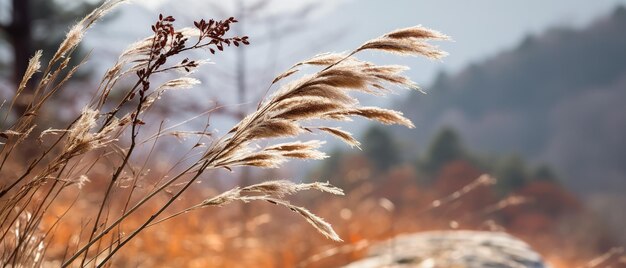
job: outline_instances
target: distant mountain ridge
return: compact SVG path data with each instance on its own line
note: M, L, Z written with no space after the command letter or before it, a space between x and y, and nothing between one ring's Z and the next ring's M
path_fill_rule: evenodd
M415 122L418 131L402 132L402 136L423 147L442 126L451 126L459 132L470 149L487 153L518 153L537 162L546 162L554 166L569 187L580 193L607 190L626 191L626 8L622 6L615 9L613 13L580 30L560 28L551 29L538 36L529 36L515 48L479 63L473 64L456 74L440 74L433 85L427 87L427 95L414 94L397 105Z

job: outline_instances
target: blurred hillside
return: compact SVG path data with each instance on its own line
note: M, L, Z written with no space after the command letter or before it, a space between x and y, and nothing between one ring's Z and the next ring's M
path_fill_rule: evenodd
M626 141L623 137L626 132L626 115L624 108L626 97L626 17L626 8L620 6L611 14L582 29L553 28L538 36L529 36L515 48L501 53L487 60L473 64L456 74L440 73L433 85L426 87L428 95L412 94L397 105L416 123L418 131L405 131L400 134L406 139L404 146L406 152L424 151L423 145L443 127L451 127L458 131L470 149L495 154L515 152L536 164L545 162L554 167L559 177L566 178L565 184L574 191L585 195L600 191L619 192L626 190Z

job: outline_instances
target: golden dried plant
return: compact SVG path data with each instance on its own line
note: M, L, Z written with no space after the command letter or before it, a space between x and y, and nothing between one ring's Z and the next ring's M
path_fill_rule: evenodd
M379 65L357 59L354 55L362 51L378 51L405 56L421 56L432 59L440 59L446 54L426 41L449 39L441 33L419 26L397 30L367 42L348 53L325 53L295 64L272 81L270 87L281 82L281 87L259 103L258 109L236 124L226 135L200 147L204 137L211 135L205 130L181 131L159 128L158 132L140 140L146 116L166 91L193 87L201 82L189 76L204 61L187 58L170 63L190 50L206 49L215 54L228 46L249 45L248 37L227 37L228 30L237 20L232 17L221 21L209 20L196 21L193 28L175 30L173 17L161 15L152 27L153 35L129 46L104 75L92 99L67 127L41 130L35 126L41 109L65 84L83 63L72 67L69 60L88 29L108 12L127 0L109 0L72 27L34 86L32 101L25 112L12 121L8 120L13 105L35 73L41 69L41 51L34 55L2 122L0 136L4 141L0 150L0 171L4 177L0 189L0 234L4 242L0 249L0 262L13 267L42 265L46 260L46 246L53 236L55 226L42 226L42 221L60 194L76 184L80 190L90 179L89 172L96 164L106 160L115 163L102 172L109 174L95 217L91 218L89 227L69 249L60 266L95 264L101 266L107 263L122 247L147 228L168 219L208 206L221 206L236 201L266 201L283 206L299 214L323 235L337 242L341 240L329 223L302 207L291 204L285 197L306 190L315 190L337 195L344 194L341 190L327 183L300 184L281 180L234 188L177 213L162 217L163 213L207 171L217 169L231 169L241 166L276 168L291 159L322 159L328 156L319 149L325 142L317 140L300 141L305 133L320 132L333 136L353 147L363 146L349 132L324 124L329 121L348 121L357 116L389 125L394 124L414 128L413 124L399 112L378 107L362 106L352 93L357 92L380 96L390 93L394 87L418 89L417 85L402 74L408 67L393 65ZM139 191L137 186L147 165L137 169L131 164L136 148L151 141L155 143L164 135L199 135L198 143L188 150L198 152L199 157L180 171L146 183L152 183L152 190ZM163 193L169 193L169 198L147 219L127 233L120 226ZM176 70L185 71L157 87L152 86L153 78ZM37 153L25 157L15 155L22 151L28 138L38 143ZM122 181L132 184L122 201L111 198ZM319 68L316 72L287 81L301 72L304 66ZM119 81L134 78L135 82L131 88L118 86ZM111 212L111 206L118 202L123 209L119 215ZM122 89L121 98L113 101L111 92ZM11 164L22 166L17 172L7 168ZM58 215L55 225L61 224L64 215ZM86 155L96 154L92 162ZM182 159L173 166L187 162ZM292 139L275 143L277 139Z

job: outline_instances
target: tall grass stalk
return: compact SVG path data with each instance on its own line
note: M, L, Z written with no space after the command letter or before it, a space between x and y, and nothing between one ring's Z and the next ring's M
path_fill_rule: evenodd
M192 28L176 29L174 17L161 15L152 27L153 34L128 47L104 75L91 100L68 125L56 128L43 129L37 126L45 107L66 84L86 59L76 66L69 66L74 52L91 26L126 0L109 0L72 27L47 65L42 63L42 51L35 53L13 99L2 107L3 116L0 127L0 173L2 177L0 192L0 263L5 267L30 267L56 261L63 267L95 265L99 267L108 263L124 246L149 227L193 210L239 202L265 201L282 206L299 214L325 237L337 241L341 239L328 222L304 208L290 203L286 198L301 191L314 190L341 196L343 191L327 183L299 184L282 180L237 187L177 212L163 215L195 182L209 171L221 169L232 171L237 167L276 168L293 159L323 159L328 156L320 150L324 142L316 140L301 141L297 138L306 133L324 133L337 138L353 147L363 146L347 131L324 124L329 121L349 121L354 117L362 117L385 124L396 124L414 128L413 124L399 112L377 107L363 107L351 93L359 92L380 96L390 93L393 86L417 90L418 86L402 73L407 67L394 65L379 65L357 59L355 55L365 50L378 51L405 56L422 56L433 59L440 59L446 54L425 41L449 39L446 35L418 26L400 29L366 42L351 52L321 54L295 64L272 81L269 88L273 93L259 103L258 109L239 122L224 136L216 138L205 129L188 132L199 137L197 143L189 149L184 158L173 162L171 173L158 178L148 178L141 174L150 166L149 159L163 136L182 134L160 124L146 119L166 91L195 87L200 83L190 74L205 62L191 58L191 51L202 50L214 53L251 44L247 36L229 36L229 29L238 21L234 18L196 21ZM80 199L78 192L96 180L102 185L94 215L80 215L89 221L75 243L67 246L62 260L47 256L48 247L65 215L74 210L75 201ZM20 93L28 86L34 87L32 100L23 114L14 114L13 105L21 97ZM130 216L151 215L125 234ZM151 143L140 169L135 169L133 162L141 162L136 153ZM68 207L60 216L49 211L54 206ZM308 74L300 74L305 66L316 67L318 71ZM76 199L68 204L61 196L74 193ZM156 211L148 212L148 204L159 204ZM31 81L35 73L41 71L40 81ZM96 170L109 176L92 177ZM165 76L171 80L155 86ZM52 224L43 224L51 217L56 217ZM128 182L130 191L121 186ZM130 80L132 86L122 86ZM157 127L156 133L146 133Z

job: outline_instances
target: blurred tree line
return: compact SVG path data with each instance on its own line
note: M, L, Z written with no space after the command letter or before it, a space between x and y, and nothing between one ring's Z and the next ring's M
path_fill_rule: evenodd
M407 146L390 131L379 127L372 127L366 131L361 139L363 152L335 150L321 166L308 177L326 179L345 190L347 197L356 207L367 200L386 200L392 203L394 208L391 212L397 219L411 219L423 229L442 229L453 228L504 231L514 234L528 241L550 241L549 243L532 245L544 253L557 248L562 251L582 250L571 246L584 244L592 252L603 252L619 243L611 231L581 203L578 197L566 188L548 165L533 165L518 155L486 155L477 153L467 148L456 130L444 127L431 140L422 154L411 154ZM480 182L481 174L489 174L496 179L494 184Z
M12 57L8 59L0 59L0 69L4 79L10 80L14 84L19 83L28 65L28 61L36 50L43 49L44 54L43 59L49 59L56 50L71 25L79 18L85 15L96 7L102 1L89 1L45 0L0 0L0 7L4 11L0 13L0 46L8 47ZM80 60L81 57L75 57L74 60Z
M493 56L470 64L461 70L453 72L441 72L428 87L429 96L424 98L418 94L411 94L399 101L398 108L421 126L419 131L400 131L405 138L413 140L413 148L426 144L441 125L452 124L468 143L477 146L486 151L506 153L512 151L527 159L548 159L564 178L564 183L573 190L584 195L600 193L620 194L626 187L626 164L626 139L616 137L626 134L626 117L622 116L626 97L626 33L626 7L622 4L585 27L558 26L527 36L516 45ZM507 170L520 163L510 158ZM519 184L523 175L517 176Z
M423 154L417 155L405 152L404 147L393 134L393 132L377 126L373 126L366 130L362 137L363 149L362 155L368 163L373 177L388 172L396 167L408 164L413 165L418 174L415 178L419 184L425 187L431 187L436 184L442 172L450 165L456 162L464 162L478 170L492 175L498 179L494 189L501 197L517 191L532 183L541 181L551 183L561 187L559 179L550 166L543 164L533 167L527 163L523 158L516 154L488 156L472 152L465 147L457 131L451 128L443 128L435 135L427 146ZM333 154L320 168L321 176L333 178L336 171L341 169L341 159L349 158L351 154L336 150Z

